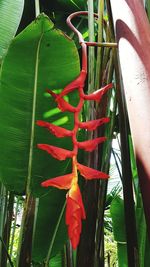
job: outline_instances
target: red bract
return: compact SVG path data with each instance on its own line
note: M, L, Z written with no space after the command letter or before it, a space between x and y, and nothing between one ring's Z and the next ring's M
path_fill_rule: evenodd
M81 220L86 218L85 214L84 205L83 207L82 197L80 191L80 190L77 184L76 184L72 186L72 187L69 191L69 193L67 197L66 208L66 223L68 227L68 233L73 249L77 249L76 248L78 245L80 237L81 229L82 228L81 224Z
M71 105L62 98L58 98L60 99L56 99L56 100L58 104L58 108L63 112L65 111L74 112L72 113L76 112L76 107L75 107Z
M99 119L86 122L79 122L79 128L87 129L87 130L91 131L95 130L98 126L100 126L105 123L109 122L110 119L106 117L107 118L103 118Z
M86 150L84 151L88 151L90 152L94 150L96 150L94 149L98 146L97 145L105 141L106 139L106 137L98 137L100 138L95 138L95 139L82 142L79 142L77 143L79 148L82 149Z
M109 174L108 176L107 174L100 171L96 170L92 168L90 168L81 164L77 163L77 167L80 173L84 178L88 180L97 179L105 179L109 178Z
M52 134L53 134L57 137L59 138L63 137L70 136L72 135L72 131L70 131L66 129L55 125L41 120L39 120L35 123L39 126L47 128Z
M50 186L55 187L61 189L70 189L73 178L73 174L72 173L70 174L65 175L61 176L60 176L50 179L47 180L41 183L42 186L44 187L48 187Z
M47 92L51 94L54 98L57 103L58 107L62 112L69 111L69 112L73 112L73 113L77 111L77 108L71 105L62 98L58 97L60 96L56 94L50 90L47 90Z
M37 147L41 149L46 151L46 152L50 154L55 158L59 160L65 160L67 158L72 158L74 154L73 152L65 149L60 148L55 146L44 144L38 144Z
M110 88L114 87L113 86L112 82L111 84L109 84L102 88L89 95L87 95L83 94L83 98L86 100L93 100L97 102L101 102L100 101L104 93L105 94Z
M65 87L60 94L56 94L51 90L46 90L54 99L57 104L58 108L63 112L71 112L74 119L74 126L72 131L63 128L52 124L48 122L40 121L36 121L39 126L47 128L51 133L60 138L66 136L71 137L72 141L73 147L72 151L54 146L45 144L38 144L38 148L44 150L48 153L53 157L59 160L64 160L67 158L71 158L72 162L72 170L70 174L59 176L45 181L40 184L44 187L52 186L61 189L69 190L67 194L66 207L66 223L68 227L68 233L73 249L77 248L79 242L82 225L82 219L86 218L84 207L80 190L78 184L78 170L84 178L88 180L97 179L106 179L109 177L107 174L83 165L77 162L78 148L83 149L86 151L93 151L97 146L99 144L105 141L107 137L99 137L92 140L88 140L83 142L78 142L77 137L79 128L86 129L89 131L93 131L99 126L109 121L109 118L102 118L86 122L80 122L80 114L82 110L85 100L93 100L99 102L101 99L104 93L106 93L108 89L112 88L112 84L107 85L101 89L89 95L84 94L84 90L83 89L86 77L87 71L87 48L81 33L79 33L77 29L74 28L70 21L70 19L78 14L82 15L87 14L86 10L85 12L77 12L69 16L71 17L67 20L71 27L78 36L82 49L82 68L79 76ZM67 95L74 90L78 90L79 97L79 101L76 107L73 106L62 98Z
M80 74L76 79L66 86L60 94L59 97L61 97L73 91L74 89L83 88L84 86L85 81L86 77L86 72L83 70L81 70Z

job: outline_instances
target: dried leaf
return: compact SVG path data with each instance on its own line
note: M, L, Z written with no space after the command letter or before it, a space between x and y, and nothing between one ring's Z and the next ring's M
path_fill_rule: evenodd
M95 150L95 149L97 146L99 144L105 141L106 141L106 137L98 137L100 138L95 138L95 139L82 142L79 142L77 143L79 148L82 149L84 149L86 151L91 151Z
M46 151L48 153L55 158L59 160L66 160L64 159L69 158L73 157L74 154L73 151L70 151L65 149L50 145L44 144L38 144L37 147L41 149Z
M105 179L109 178L109 174L108 176L107 174L92 168L85 166L81 164L77 163L77 167L80 173L84 178L88 180L97 179Z
M47 122L41 121L43 120L39 120L35 123L39 126L47 128L52 134L53 134L57 137L59 138L68 136L72 136L72 131L70 131L61 127L57 126Z

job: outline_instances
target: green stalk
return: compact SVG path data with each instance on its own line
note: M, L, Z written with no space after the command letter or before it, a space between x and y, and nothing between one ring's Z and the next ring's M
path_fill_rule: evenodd
M74 267L73 254L72 246L71 245L70 241L68 241L66 245L66 258L67 262L66 267Z
M39 0L35 0L35 14L37 18L40 13L40 4Z
M94 59L94 49L93 47L89 47L88 60L88 92L89 94L93 92L94 90ZM88 23L89 37L89 41L92 42L93 42L95 38L94 37L94 19L93 12L94 14L93 0L88 0Z
M148 17L149 21L150 19L150 0L146 0L146 3L145 4Z
M99 0L98 7L98 16L99 14L98 21L98 43L102 43L103 41L103 20L104 4L104 0ZM95 88L98 89L100 85L100 79L102 79L101 75L102 75L101 71L102 55L102 47L100 47L97 49L97 53L96 70L96 75L95 84Z
M52 250L55 240L60 224L65 210L66 204L66 200L62 208L61 212L59 216L58 221L55 228L50 244L47 255L45 262L45 263L44 267L49 267L49 264Z
M36 198L35 201L35 208L34 215L33 230L32 243L32 247L33 247L35 235L36 228L37 218L38 211L39 205L39 198Z
M95 258L95 263L94 267L104 266L104 236L103 238L104 232L103 226L104 220L104 214L106 197L107 191L107 186L108 182L107 180L105 181L100 181L99 185L100 184L98 196L98 201L97 222L96 233L95 237L96 241ZM114 96L111 91L108 96L108 100L106 100L106 103L108 107L108 109L105 115L106 116L110 117L110 122L106 128L105 133L104 135L107 136L108 141L106 142L105 143L103 147L103 151L99 150L98 154L101 158L97 161L101 163L101 167L102 171L108 173L109 169L111 152L112 143L112 139L114 123L115 118L116 114L116 108L117 106L115 93ZM107 79L106 83L110 83L111 80L112 82L113 70L114 66L113 65L113 52L109 63L109 67ZM110 102L113 103L113 109L111 113L110 115L110 112L109 108L110 106ZM101 157L102 154L102 159Z
M94 261L95 241L95 232L97 204L97 197L96 190L97 192L96 186L97 182L95 181L91 181L90 184L88 182L84 187L83 198L85 206L86 211L86 215L87 217L85 223L83 224L83 228L77 253L76 264L77 267L81 267L93 266ZM95 57L94 48L89 46L88 51L88 94L92 93L94 90L95 70L94 65ZM93 4L93 0L88 0L88 19L89 37L89 41L92 42L94 41L94 22L93 11L94 9ZM91 120L95 118L94 109L94 103L89 102L91 103L88 103L86 119ZM91 153L89 159L88 165L92 167L94 158L93 153ZM89 137L89 138L92 137L91 133Z
M97 106L97 117L106 116L111 117L111 121L109 125L108 125L104 134L108 137L108 141L103 145L103 151L98 150L98 155L97 168L101 167L102 171L107 172L109 171L109 167L111 151L112 142L109 140L112 140L114 121L116 113L116 101L115 94L113 97L112 93L108 93L108 100L105 96L102 101L100 106ZM95 249L95 254L94 267L104 266L104 229L103 225L104 221L104 214L106 197L107 191L107 187L108 181L100 181L98 191L98 201L97 220L95 238L96 242ZM113 51L106 47L103 52L102 48L98 48L97 51L96 74L96 79L95 83L96 89L101 87L104 83L105 84L112 82L114 69L113 62ZM99 15L98 24L98 43L103 43L103 35L104 29L103 24L104 0L99 0L98 11ZM106 42L110 42L109 34L110 28L109 30L108 25L105 29L106 33ZM109 110L109 108L107 112L105 106L110 106L110 102L114 103L113 104L113 111L111 115ZM99 135L103 134L100 128Z

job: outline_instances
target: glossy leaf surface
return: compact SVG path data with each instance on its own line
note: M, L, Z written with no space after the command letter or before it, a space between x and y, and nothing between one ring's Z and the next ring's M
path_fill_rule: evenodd
M11 41L15 35L19 25L21 18L23 10L24 4L24 0L14 0L16 1L8 0L1 0L0 3L0 60L3 58L6 53Z
M59 140L43 128L36 125L37 120L44 120L54 124L68 129L72 129L73 121L72 114L66 113L62 114L56 105L53 98L46 93L46 88L50 88L56 92L60 92L65 86L79 75L79 61L77 51L73 42L60 31L54 28L53 24L43 13L20 34L15 38L10 47L8 53L2 66L0 96L0 150L4 152L0 156L0 165L2 181L8 189L20 193L24 193L27 180L32 182L32 190L36 196L46 191L39 185L49 177L55 177L64 174L68 161L59 162L37 148L38 143L50 143L59 147L72 149L71 138L63 138ZM76 104L75 93L71 93L67 100L72 104Z

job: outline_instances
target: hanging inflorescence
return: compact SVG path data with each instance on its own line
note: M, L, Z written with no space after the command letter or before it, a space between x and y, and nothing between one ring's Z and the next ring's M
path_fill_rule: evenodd
M77 138L78 130L81 129L85 129L89 131L92 131L103 124L108 122L110 118L102 118L86 122L80 122L80 114L82 110L85 100L92 101L100 102L103 95L105 93L112 87L112 83L107 85L101 89L96 91L92 94L86 95L83 90L87 74L87 47L84 41L80 32L79 33L70 22L73 17L80 14L87 15L87 12L77 12L70 15L67 20L67 23L78 36L82 49L82 68L79 76L72 82L64 88L60 94L56 94L52 91L48 89L48 93L53 97L56 102L59 109L63 112L67 111L73 113L74 117L74 127L71 131L66 129L41 120L37 121L37 125L46 128L53 134L58 138L69 137L72 139L73 147L72 151L54 146L46 144L38 144L38 148L42 149L48 153L53 157L59 160L64 160L69 157L72 161L72 169L71 173L61 176L56 177L45 181L40 184L44 187L48 187L51 186L56 188L68 190L66 197L66 224L68 228L68 234L71 241L72 246L75 250L79 242L82 225L81 226L82 220L86 218L86 216L81 194L78 184L78 173L87 180L98 179L106 179L110 176L102 172L89 167L83 165L79 163L77 158L78 154L78 149L82 149L89 152L94 151L97 145L105 141L107 137L99 137L92 140L82 141L84 142L78 142ZM68 103L64 98L68 94L74 90L78 90L79 96L79 101L77 106L75 107Z

